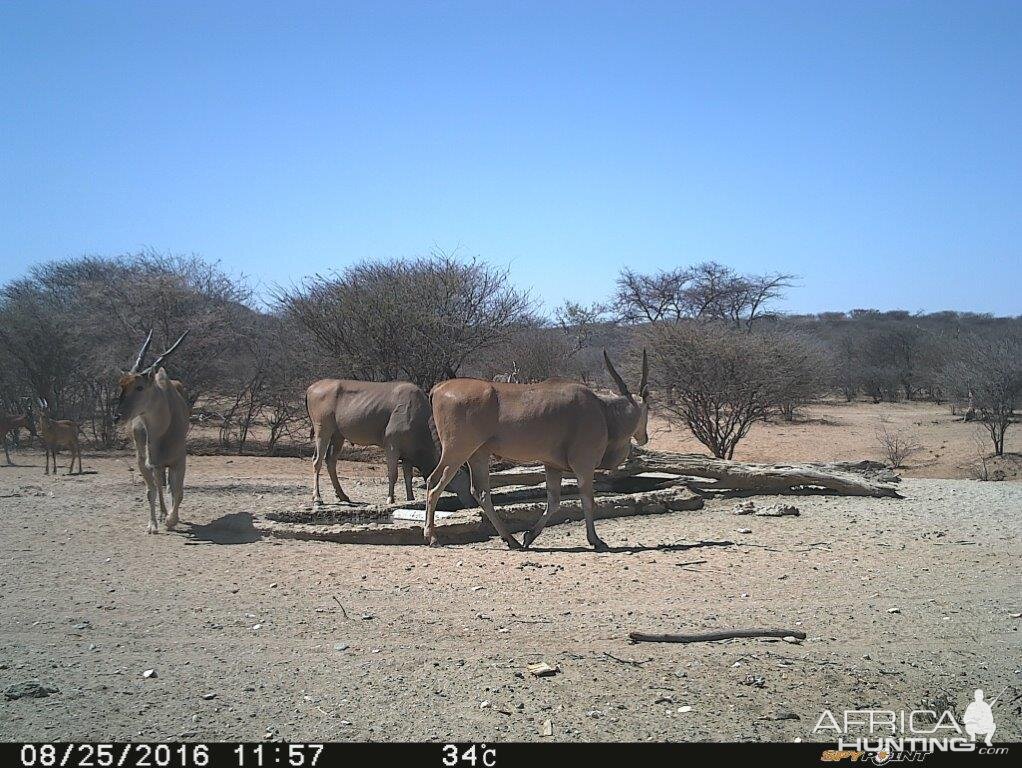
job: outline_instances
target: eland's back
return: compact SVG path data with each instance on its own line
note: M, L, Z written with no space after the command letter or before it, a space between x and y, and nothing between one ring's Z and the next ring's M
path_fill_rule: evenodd
M607 438L606 426L601 401L588 387L574 382L549 381L527 384L490 382L474 379L452 379L437 385L431 392L434 420L444 450L460 452L472 447L513 461L545 463L569 471L573 462L585 464L587 455L602 457Z

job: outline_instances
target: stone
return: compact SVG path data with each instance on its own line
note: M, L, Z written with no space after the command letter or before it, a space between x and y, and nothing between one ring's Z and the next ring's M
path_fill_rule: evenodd
M784 504L774 504L755 511L755 516L770 517L795 516L799 516L800 512L798 508L792 505Z
M543 677L555 675L559 672L559 668L555 665L551 666L545 662L527 664L528 671L533 675L537 677Z
M756 507L755 502L751 500L746 501L736 504L733 508L733 514L740 515L746 515L756 513Z
M24 681L26 682L16 683L9 686L4 690L4 697L8 700L16 700L24 698L45 698L52 694L59 692L59 689L43 685L35 681Z
M540 730L540 736L545 737L551 737L553 734L553 730L552 721L548 719L544 721Z
M148 669L143 671L142 676L145 679L150 679L157 678L159 673L154 669Z

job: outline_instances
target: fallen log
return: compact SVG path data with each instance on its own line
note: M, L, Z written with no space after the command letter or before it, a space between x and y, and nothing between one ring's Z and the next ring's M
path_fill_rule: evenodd
M618 470L596 473L597 490L611 490L618 493L640 490L637 484L642 481L641 490L668 487L682 483L698 491L746 491L763 494L794 494L813 488L823 489L840 495L902 498L887 478L869 476L845 468L855 465L795 464L757 464L718 459L696 454L685 454L647 450L633 446L629 457ZM519 466L491 473L491 487L538 485L545 482L545 472L542 466Z
M757 464L718 459L696 454L683 454L648 450L633 446L629 457L620 468L610 473L611 477L625 477L652 472L712 479L717 482L700 488L707 490L740 490L766 494L791 494L807 488L822 488L842 495L901 498L894 486L852 472L804 464Z
M629 639L634 642L688 643L715 641L738 638L775 637L779 638L792 637L802 640L806 639L806 633L797 630L777 629L738 629L736 630L723 630L692 634L651 634L639 632L629 632Z

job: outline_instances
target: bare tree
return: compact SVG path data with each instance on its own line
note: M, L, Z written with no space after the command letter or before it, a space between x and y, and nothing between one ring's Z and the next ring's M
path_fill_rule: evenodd
M828 387L827 364L829 360L825 347L819 340L804 333L787 331L768 334L770 352L773 356L775 373L778 389L778 410L784 421L793 422L803 408L818 398Z
M793 284L794 276L786 273L775 273L764 275L741 275L731 268L715 262L705 262L690 268L661 271L651 274L641 274L627 268L619 273L613 306L622 322L634 324L676 323L691 318L724 322L750 331L755 321L763 317L769 303L783 296L784 290Z
M976 415L976 419L987 428L996 456L1004 455L1006 434L1014 419L1014 412L1022 396L1022 333L1015 331L1002 332L996 330L985 334L977 334L961 339L952 353L945 378L956 397L968 400Z
M224 274L218 267L195 257L175 257L146 252L112 259L89 257L55 262L34 267L26 278L7 284L0 293L0 347L16 361L32 394L46 399L55 410L80 422L97 444L110 445L115 439L113 418L114 386L120 366L136 349L138 338L153 328L156 343L169 343L184 330L194 330L193 341L174 360L175 373L188 382L192 402L221 381L229 351L236 346L241 318L255 314L246 304L251 296L244 284Z
M696 438L719 458L732 459L738 443L746 436L753 425L777 413L790 394L790 380L797 363L788 359L791 350L787 341L770 336L741 332L715 324L652 325L644 335L649 350L651 380L659 391L673 387L673 398L659 405L670 420L686 425Z
M425 258L384 262L364 261L330 277L315 276L296 288L278 290L280 308L315 337L323 347L336 356L345 373L361 379L407 379L429 390L436 382L453 377L483 351L505 343L532 308L530 298L510 285L507 271L473 260L465 263L441 251Z
M535 316L522 323L511 333L506 341L480 357L481 366L478 372L485 378L496 380L494 376L506 376L510 373L514 378L506 379L526 383L568 375L575 351L571 348L569 338L559 328Z
M625 268L619 274L613 306L622 322L630 323L655 323L663 321L676 322L687 316L686 295L685 290L692 278L689 270L681 269L662 271L647 275Z

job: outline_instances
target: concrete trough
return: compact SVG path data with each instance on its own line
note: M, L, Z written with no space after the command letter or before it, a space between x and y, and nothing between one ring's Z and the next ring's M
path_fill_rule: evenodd
M272 537L360 544L423 545L424 502L407 502L388 506L340 504L267 513L253 519L253 525L260 534ZM595 519L605 519L701 509L703 498L684 487L675 487L639 493L597 493ZM437 511L436 518L438 539L441 544L461 544L486 540L497 534L479 509L450 511ZM545 498L521 501L518 493L527 489L510 489L504 493L494 495L496 510L515 533L532 528L545 510ZM576 497L562 500L559 509L547 526L584 519L580 500ZM534 488L527 495L534 496Z

